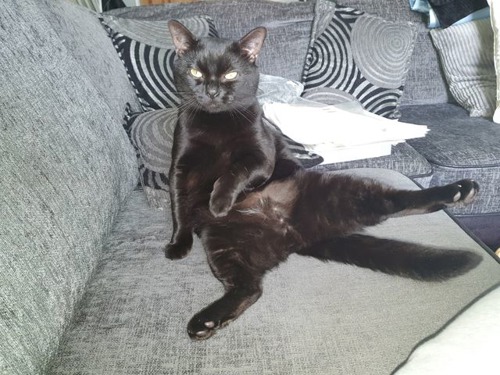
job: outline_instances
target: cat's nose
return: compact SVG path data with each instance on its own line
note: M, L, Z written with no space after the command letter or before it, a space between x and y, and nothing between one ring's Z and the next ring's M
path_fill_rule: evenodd
M219 96L220 92L219 88L215 86L208 86L206 90L208 96L212 99L213 99L218 96Z

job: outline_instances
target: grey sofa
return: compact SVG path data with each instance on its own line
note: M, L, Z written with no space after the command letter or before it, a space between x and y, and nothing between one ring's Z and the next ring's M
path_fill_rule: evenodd
M366 176L402 188L417 189L416 181L425 186L465 177L477 178L482 189L477 202L452 216L444 212L391 220L369 231L377 235L454 248L465 248L483 255L483 262L470 273L443 283L422 283L348 266L294 256L265 278L264 297L241 318L206 342L191 342L185 331L188 318L223 292L221 286L211 274L198 241L188 258L175 262L165 260L162 250L172 229L168 211L151 208L138 182L136 156L121 123L126 103L138 111L139 106L122 65L96 14L63 0L6 0L0 4L0 82L1 92L0 129L0 374L39 374L387 374L402 366L417 344L440 330L447 322L500 282L500 266L491 251L454 220L482 217L492 221L498 216L499 192L494 179L498 162L498 130L486 119L470 119L463 110L451 104L426 32L421 28L404 98L403 120L429 124L433 131L424 139L397 148L391 157L328 167ZM300 80L301 66L290 64L306 57L287 56L290 45L275 44L285 33L292 44L306 48L313 15L313 3L288 4L230 1L118 10L112 13L126 17L156 18L198 14L211 14L223 36L238 37L250 27L262 24L269 28L269 38L261 62L263 72ZM384 16L420 20L406 9L406 1L365 1L344 2ZM450 136L452 121L476 124L478 131ZM454 160L460 139L463 160Z

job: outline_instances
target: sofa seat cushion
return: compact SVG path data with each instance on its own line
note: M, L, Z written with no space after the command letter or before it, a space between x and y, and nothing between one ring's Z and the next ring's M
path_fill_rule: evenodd
M432 165L410 145L406 141L393 146L391 155L384 156L373 158L356 160L352 161L320 165L314 168L331 171L357 168L383 168L393 170L413 178L425 178L432 174Z
M444 104L401 107L402 121L427 125L430 130L425 138L411 140L407 141L431 163L434 172L430 183L432 186L449 183L464 178L471 178L477 180L481 187L481 191L474 203L464 207L451 209L453 214L472 214L495 213L500 212L500 187L498 183L500 176L500 127L490 120L482 118L471 118L466 110L455 104Z
M463 276L441 283L426 283L395 277L343 264L327 263L295 255L264 278L264 293L260 300L238 319L206 342L192 342L187 335L186 326L192 315L222 294L223 287L212 275L198 240L189 255L181 261L165 260L163 250L171 230L170 213L149 208L143 191L136 191L122 211L104 250L104 255L77 311L72 325L63 338L60 350L51 367L50 374L255 374L388 374L401 363L420 340L436 331L477 296L500 280L499 265L489 254L462 231L444 212L394 219L369 231L373 234L456 248L466 248L482 254L484 259L478 268ZM413 189L417 186L397 172L378 169L362 169L351 172L382 180L399 187Z

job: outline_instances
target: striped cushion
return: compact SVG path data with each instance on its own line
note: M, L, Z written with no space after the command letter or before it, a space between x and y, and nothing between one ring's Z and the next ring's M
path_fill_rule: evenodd
M112 41L126 69L130 81L135 90L143 110L148 111L166 108L173 108L179 105L180 99L176 92L173 75L173 63L175 55L175 48L168 30L167 21L151 21L124 19L111 16L102 16L101 21ZM213 20L207 16L198 16L179 20L198 37L218 36Z
M445 29L434 30L430 32L433 42L438 51L443 69L449 85L450 92L458 103L468 110L471 117L490 117L494 114L496 95L496 80L493 53L493 33L489 19L484 19L450 27Z
M400 116L398 108L416 37L416 29L412 24L405 22L390 22L376 16L369 15L353 8L338 6L326 0L321 0L317 2L311 43L304 73L304 97L328 104L335 104L352 100L358 100L366 110L385 117L396 118Z

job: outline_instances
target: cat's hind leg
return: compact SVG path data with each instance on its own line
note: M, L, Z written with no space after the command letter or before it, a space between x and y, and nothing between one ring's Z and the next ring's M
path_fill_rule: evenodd
M194 315L188 324L188 333L191 338L197 340L208 339L219 329L225 326L237 318L254 303L258 300L262 293L261 282L268 264L261 264L253 258L259 254L259 249L255 243L244 229L236 228L228 222L218 227L211 227L203 229L201 233L201 238L207 257L208 262L215 277L224 285L225 291L224 295Z
M220 298L193 316L188 324L188 333L191 338L195 340L202 340L210 338L219 329L227 325L238 317L249 307L258 300L262 293L262 289L258 280L247 280L251 282L247 285L240 283L227 288L225 294Z

